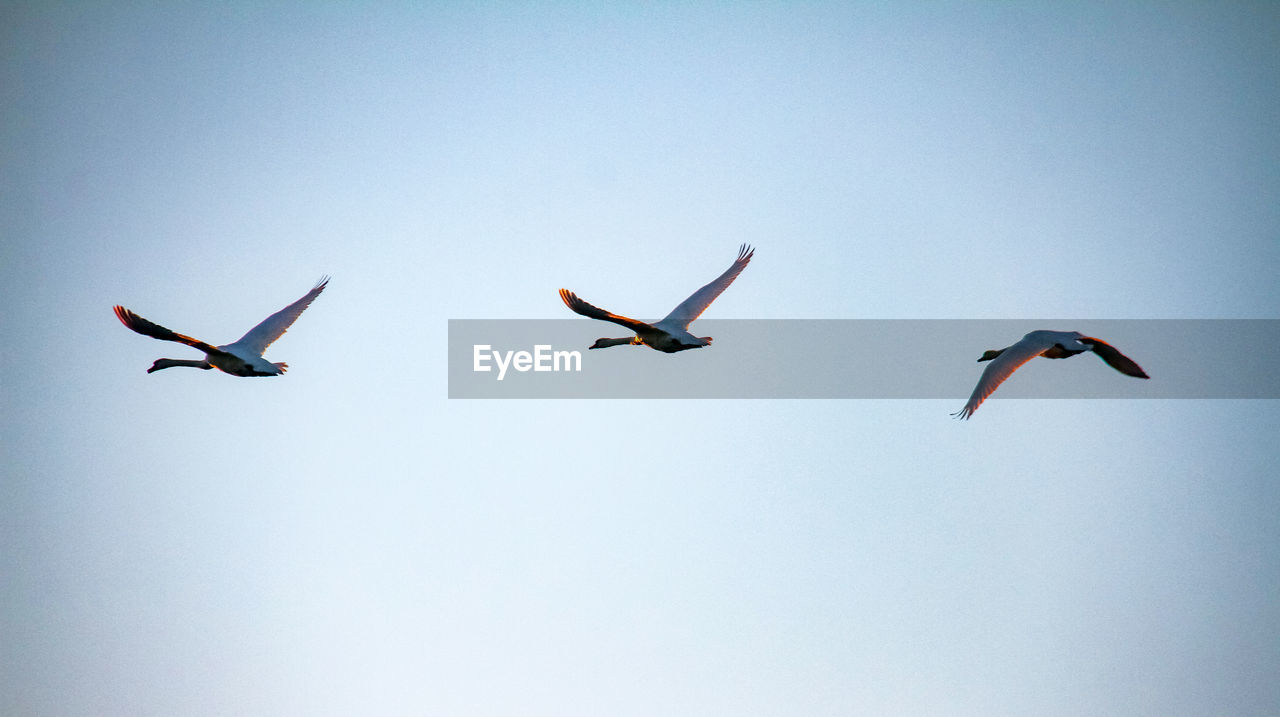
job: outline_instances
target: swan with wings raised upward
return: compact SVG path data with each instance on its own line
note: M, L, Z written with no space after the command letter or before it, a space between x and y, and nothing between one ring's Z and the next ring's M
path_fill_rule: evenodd
M1039 330L1028 333L1018 342L1004 349L986 351L978 361L992 361L982 374L969 400L962 410L952 415L958 418L968 419L989 395L1023 364L1038 356L1054 359L1067 358L1086 351L1092 351L1114 369L1129 376L1145 379L1150 378L1138 364L1104 341L1075 332Z
M689 325L702 314L713 301L729 286L746 267L755 252L749 245L743 244L736 260L723 274L697 291L673 310L667 317L655 323L648 323L609 312L583 301L572 292L562 288L559 292L564 303L574 312L587 317L616 323L635 332L636 336L627 338L600 338L588 349L598 349L621 345L646 345L656 350L670 353L707 346L712 342L712 337L695 337L688 330Z
M207 355L204 360L157 359L146 373L177 366L186 366L205 370L216 368L231 375L247 377L280 375L287 370L287 364L268 362L262 356L267 347L282 335L325 288L329 279L326 275L303 297L265 319L236 342L216 347L196 339L172 331L149 321L119 305L114 306L114 313L124 325L137 333L157 339L182 343L202 351Z

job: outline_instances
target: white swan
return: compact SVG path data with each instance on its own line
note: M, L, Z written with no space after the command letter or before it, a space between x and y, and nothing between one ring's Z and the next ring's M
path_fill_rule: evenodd
M750 246L743 244L736 260L723 274L697 291L673 310L664 319L651 324L612 313L596 307L580 299L572 292L562 288L559 292L563 301L572 311L587 317L616 323L634 331L637 336L629 338L600 338L588 349L597 349L626 344L638 345L642 344L657 350L669 353L706 346L712 342L712 337L694 337L687 329L726 288L730 285L745 268L755 252Z
M990 361L964 408L952 416L968 419L988 396L1022 365L1037 356L1055 359L1067 358L1086 351L1092 351L1113 368L1129 376L1145 379L1150 378L1138 364L1103 341L1074 332L1039 330L1028 333L1018 342L1004 349L986 351L978 361Z
M325 276L303 297L267 318L234 343L215 347L199 340L177 333L149 321L118 305L114 307L115 314L125 326L136 332L156 339L179 342L205 352L207 358L199 361L162 358L155 361L147 373L175 366L187 366L206 370L214 368L236 376L273 376L285 373L288 364L267 362L262 356L267 347L282 335L325 288L330 277Z

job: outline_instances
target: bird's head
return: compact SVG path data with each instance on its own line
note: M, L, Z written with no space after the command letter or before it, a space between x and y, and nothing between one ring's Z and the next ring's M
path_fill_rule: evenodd
M1000 355L1004 350L988 350L983 353L983 355L976 361L980 362L989 361L994 359Z

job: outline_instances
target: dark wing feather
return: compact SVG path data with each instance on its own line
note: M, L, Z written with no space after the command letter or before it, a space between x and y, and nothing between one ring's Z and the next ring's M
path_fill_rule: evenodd
M576 313L590 318L607 321L621 325L637 332L653 328L650 324L606 311L583 301L572 292L562 288L559 293L566 306Z
M1150 378L1141 367L1135 362L1104 341L1089 337L1082 337L1079 342L1091 344L1093 352L1114 369L1129 376L1145 379Z
M121 322L128 328L137 333L157 339L182 343L210 354L219 354L223 352L211 345L188 336L177 333L143 318L122 306L116 305L113 310Z

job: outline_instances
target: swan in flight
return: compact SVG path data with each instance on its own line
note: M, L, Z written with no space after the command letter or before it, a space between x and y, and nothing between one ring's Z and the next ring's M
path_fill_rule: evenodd
M616 323L635 332L636 336L628 338L600 338L588 349L598 349L621 345L646 345L653 349L669 353L707 346L712 342L712 337L694 337L688 330L689 325L702 314L713 301L729 286L746 267L755 252L749 245L743 244L737 258L729 268L715 280L702 287L673 310L664 319L651 324L609 312L583 301L572 292L562 288L559 292L564 303L574 312L587 317Z
M149 321L119 305L114 306L114 313L124 325L135 332L157 339L182 343L202 351L206 354L205 359L197 361L162 358L156 360L147 373L175 366L187 366L206 370L214 368L236 376L273 376L283 374L287 369L287 364L267 362L262 356L267 347L282 335L325 288L330 277L325 276L303 297L265 319L236 342L216 347L185 335L179 334Z
M1104 341L1075 332L1038 330L1028 333L1018 342L1004 349L986 351L978 361L992 361L982 374L970 398L962 410L951 415L967 420L986 399L1011 375L1021 366L1036 356L1057 359L1067 358L1086 351L1092 351L1113 368L1129 376L1145 379L1150 378L1138 364Z

